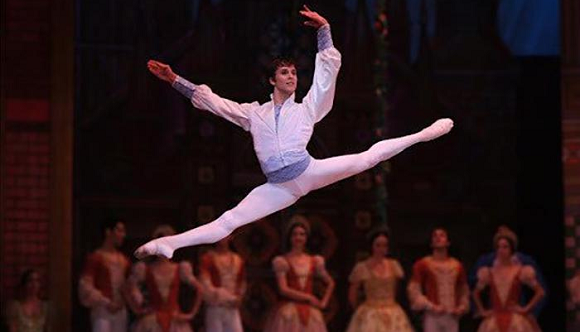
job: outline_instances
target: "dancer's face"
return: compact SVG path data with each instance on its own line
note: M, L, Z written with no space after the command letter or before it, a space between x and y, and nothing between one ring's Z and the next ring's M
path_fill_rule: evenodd
M513 254L513 250L508 240L503 238L498 240L496 250L497 258L502 259L506 259L510 258Z
M293 249L304 249L307 241L307 234L306 230L302 227L301 226L297 226L293 228L291 235L291 244Z
M281 66L276 69L275 76L272 78L270 78L270 83L274 88L274 90L278 90L284 94L290 95L294 93L297 87L297 73L296 69L294 65L288 66Z
M118 222L112 230L107 230L109 236L116 247L120 247L122 245L126 235L125 225L121 222Z
M383 257L387 255L388 253L388 239L386 235L381 234L374 239L372 246L373 256L378 257Z
M449 241L447 233L444 229L436 229L432 232L431 243L432 248L437 249L445 248L449 246Z

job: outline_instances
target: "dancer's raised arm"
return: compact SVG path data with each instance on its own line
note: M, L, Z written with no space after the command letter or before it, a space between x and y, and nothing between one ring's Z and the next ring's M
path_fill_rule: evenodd
M300 13L307 19L304 24L317 29L318 51L315 62L315 68L312 85L303 102L307 107L307 110L313 122L318 122L332 109L335 92L336 81L341 64L341 54L333 45L330 27L326 19L317 13L304 6Z
M174 73L169 65L153 60L149 60L147 64L149 71L160 79L169 83L177 90L191 101L194 106L199 109L209 111L243 128L244 130L249 131L250 126L249 113L252 109L259 107L258 102L248 103L238 103L221 97L216 94L206 85L197 85L190 82Z

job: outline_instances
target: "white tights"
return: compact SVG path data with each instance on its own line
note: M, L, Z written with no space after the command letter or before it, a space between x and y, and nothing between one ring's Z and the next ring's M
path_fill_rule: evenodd
M237 228L267 216L290 206L295 203L298 199L312 191L329 185L367 170L388 159L417 143L431 140L445 134L451 130L453 123L450 119L440 119L430 126L417 133L410 135L378 142L369 149L361 153L334 157L322 160L312 159L306 170L295 179L280 184L266 183L255 188L234 208L227 211L214 221L179 234L158 239L149 242L138 249L135 253L138 258L150 255L162 255L171 259L174 250L182 247L213 243L229 235Z

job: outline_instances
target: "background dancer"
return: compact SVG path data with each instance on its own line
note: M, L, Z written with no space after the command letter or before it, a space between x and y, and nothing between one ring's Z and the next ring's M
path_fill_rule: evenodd
M326 269L323 256L309 254L306 249L308 238L310 234L310 225L307 219L300 214L292 217L285 233L285 240L289 251L283 255L274 257L272 264L276 277L279 292L282 298L274 313L267 322L264 331L269 332L327 332L326 323L321 311L327 307L335 287L335 282ZM314 293L314 285L315 279L319 279L325 284L323 296L319 297Z
M216 243L215 248L203 255L201 259L200 276L200 280L204 288L204 299L206 304L205 317L205 327L207 332L243 332L243 328L239 308L242 303L243 298L246 288L246 281L244 261L239 255L231 250L230 245L231 237L227 237Z
M371 248L371 256L355 265L349 277L350 284L348 294L349 302L355 311L346 330L348 332L410 332L414 331L406 314L399 304L396 299L398 284L404 277L404 272L399 262L395 259L388 257L390 237L387 229L379 228L371 233L369 237ZM364 294L364 302L359 302L359 293L361 289Z
M82 304L91 310L92 332L122 332L127 331L128 323L127 311L122 294L122 290L131 265L128 259L119 249L125 238L126 232L124 223L115 218L109 218L103 222L102 228L104 239L101 247L88 255L79 283L79 297Z
M138 317L131 332L193 332L190 323L198 312L201 305L203 287L193 274L193 268L190 262L186 261L175 263L163 257L157 257L154 261L148 264L141 262L136 263L128 280L126 291L127 301L132 310ZM183 311L179 302L180 291L183 284L190 286L196 292L192 306L188 311ZM159 225L152 234L153 238L175 234L173 228L168 225Z
M412 278L408 285L408 293L412 309L424 312L423 321L424 332L436 332L440 331L451 332L459 332L459 322L462 315L466 314L469 309L469 290L465 270L461 262L449 255L450 240L446 229L439 227L433 230L431 234L431 240L432 254L422 258L414 263Z

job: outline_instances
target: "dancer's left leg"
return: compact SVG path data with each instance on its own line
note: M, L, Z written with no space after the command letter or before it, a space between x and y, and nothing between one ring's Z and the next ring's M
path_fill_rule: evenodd
M266 183L254 189L234 208L224 213L217 219L211 222L182 233L153 240L138 248L135 252L136 258L142 258L149 255L161 255L171 259L174 250L183 247L204 244L214 243L224 238L233 232L237 228L249 223L265 217L291 205L299 199L302 195L301 191L292 181L279 184Z

